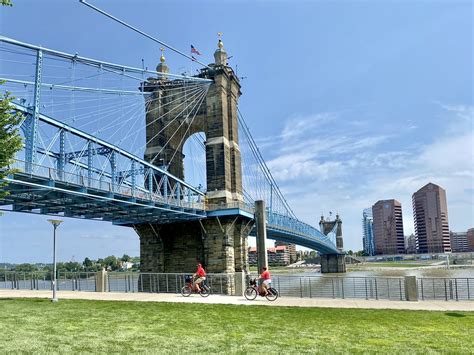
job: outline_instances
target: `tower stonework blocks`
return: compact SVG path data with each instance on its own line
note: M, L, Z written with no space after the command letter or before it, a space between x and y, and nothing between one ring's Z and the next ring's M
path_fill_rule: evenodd
M183 147L186 141L191 135L200 132L205 134L207 194L206 195L207 209L220 209L243 201L242 188L241 154L239 148L237 103L241 94L239 80L231 68L227 66L227 55L220 40L215 55L215 63L201 70L197 77L213 80L206 94L203 90L187 87L194 84L162 77L148 79L142 86L143 90L152 94L147 96L146 107L146 143L145 160L167 169L172 174L181 179L185 179ZM209 273L233 273L247 270L247 238L250 227L248 218L240 215L211 217L198 221L179 221L167 224L152 224L136 225L135 228L140 237L141 272L194 272L197 261L201 262ZM156 71L164 73L167 69L163 55ZM197 103L181 113L184 100Z

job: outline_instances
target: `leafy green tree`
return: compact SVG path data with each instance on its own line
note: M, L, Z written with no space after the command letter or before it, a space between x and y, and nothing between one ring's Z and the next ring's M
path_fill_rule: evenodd
M70 261L72 262L67 262L64 264L66 271L81 271L82 269L82 265L77 262L74 262Z
M37 271L37 266L33 264L25 263L14 266L16 267L15 268L15 271L20 272L30 272Z
M83 265L86 270L88 270L92 269L93 265L93 262L87 257L86 257L83 262Z
M8 92L0 95L0 187L6 185L6 182L1 180L15 171L8 168L13 161L16 152L20 150L22 146L22 140L19 134L18 127L23 115L18 112L12 113L11 104L12 98ZM0 190L0 198L7 194L5 190Z
M104 259L104 263L107 269L109 268L112 270L116 270L118 267L118 261L116 257L112 255L113 256L108 256Z
M121 259L123 262L127 262L131 261L131 257L126 254L124 254Z
M0 0L0 4L3 6L13 6L13 2L12 4L11 0Z

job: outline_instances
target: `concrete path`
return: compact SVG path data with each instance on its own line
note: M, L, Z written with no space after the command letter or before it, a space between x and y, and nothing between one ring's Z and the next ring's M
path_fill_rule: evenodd
M124 301L134 301L157 302L227 304L252 306L253 305L271 306L310 307L341 308L380 309L430 310L435 311L474 311L474 301L422 301L416 302L398 301L376 300L352 299L300 298L283 297L273 302L269 302L264 298L259 297L253 301L248 301L244 297L234 296L211 295L205 299L195 293L187 298L177 294L132 293L119 293L111 292L107 293L87 292L58 291L58 299L67 299L103 300ZM7 290L0 290L0 298L51 298L51 291Z

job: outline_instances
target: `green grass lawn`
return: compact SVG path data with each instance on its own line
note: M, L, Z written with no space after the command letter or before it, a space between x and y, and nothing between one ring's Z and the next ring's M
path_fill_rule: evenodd
M442 312L278 307L138 302L63 300L55 304L43 299L0 299L0 349L4 352L50 353L87 352L117 353L143 352L194 353L333 353L337 352L366 353L451 353L468 354L474 352L474 312Z

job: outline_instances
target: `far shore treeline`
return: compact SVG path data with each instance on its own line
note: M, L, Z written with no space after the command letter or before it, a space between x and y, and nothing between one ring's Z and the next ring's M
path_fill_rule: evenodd
M95 272L103 269L110 271L138 271L140 264L140 257L131 257L125 254L121 257L109 256L95 260L86 257L82 263L76 262L77 261L61 262L57 262L57 270L60 272ZM0 263L0 270L6 271L27 272L34 272L38 271L47 272L52 272L53 268L53 264L43 263L23 263L19 264L5 263Z

